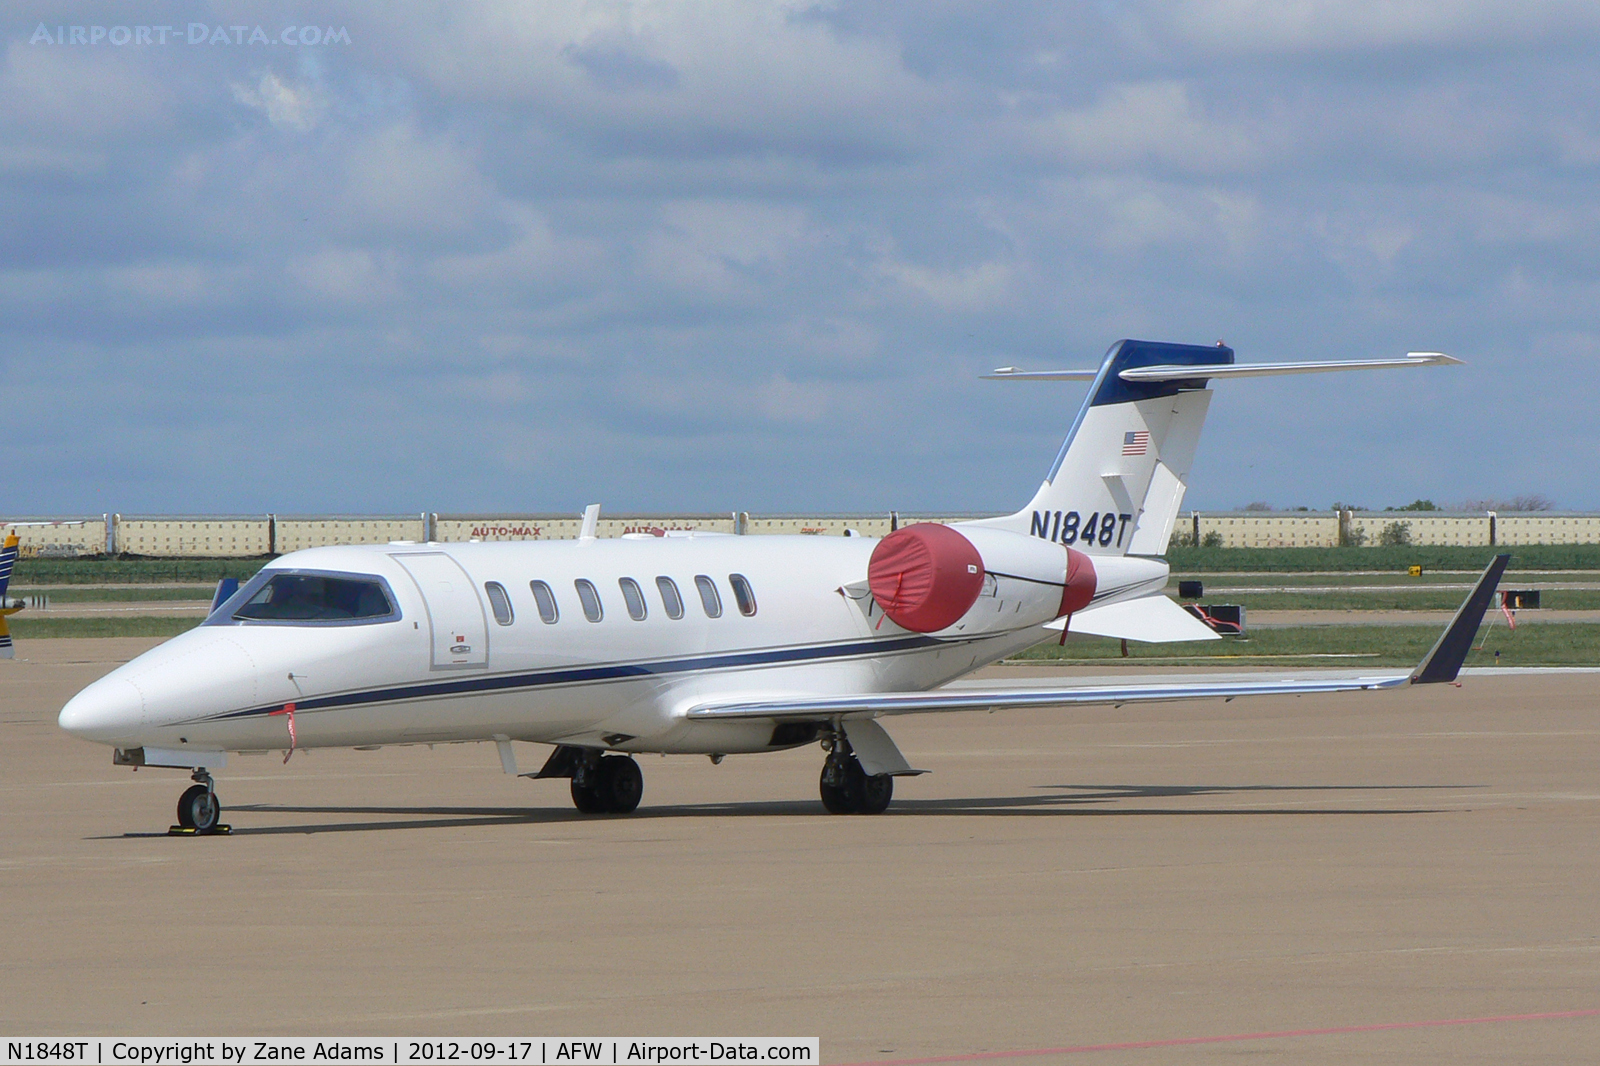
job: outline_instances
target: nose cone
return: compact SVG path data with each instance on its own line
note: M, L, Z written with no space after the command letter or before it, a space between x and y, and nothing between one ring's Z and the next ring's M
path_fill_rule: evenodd
M143 724L143 700L140 691L129 681L116 677L105 677L91 684L71 699L60 712L58 723L62 729L77 736L102 743L135 745Z

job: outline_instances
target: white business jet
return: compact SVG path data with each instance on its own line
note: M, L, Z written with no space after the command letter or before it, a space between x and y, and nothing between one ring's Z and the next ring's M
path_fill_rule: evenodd
M179 826L202 832L217 828L220 810L212 774L229 753L494 740L507 773L517 773L514 740L555 746L535 778L570 778L572 800L581 812L620 814L636 809L644 788L637 753L751 754L822 742L821 799L830 813L878 813L890 804L894 777L916 773L878 719L908 713L1375 689L1454 679L1506 560L1496 559L1430 656L1415 671L1355 677L1269 674L1199 683L1136 682L1042 689L940 688L952 680L1050 637L1083 634L1149 641L1215 639L1215 634L1168 598L1165 552L1210 398L1210 380L1245 376L1456 363L1440 353L1362 362L1235 365L1232 349L1122 340L1095 371L995 372L1000 378L1090 380L1090 391L1048 476L1030 503L1016 514L950 525L912 524L881 538L696 534L596 539L594 506L576 542L416 543L315 548L281 556L216 605L203 624L142 655L85 688L59 714L63 730L114 747L115 764L188 769L194 782L178 803Z

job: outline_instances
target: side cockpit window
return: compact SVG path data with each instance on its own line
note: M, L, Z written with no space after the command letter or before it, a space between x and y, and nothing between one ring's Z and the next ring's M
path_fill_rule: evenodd
M375 577L295 572L263 573L234 599L243 601L224 620L254 622L347 624L392 620L400 616L384 580Z

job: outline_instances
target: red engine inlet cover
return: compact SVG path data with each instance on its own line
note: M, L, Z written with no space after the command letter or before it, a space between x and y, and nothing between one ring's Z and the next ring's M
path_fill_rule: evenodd
M1091 602L1097 587L1097 577L1091 558L1085 554L1069 547L1067 569L1060 610L1060 615L1069 615L1084 608Z
M956 530L936 523L917 523L900 529L882 540L873 551L869 564L869 585L875 600L893 622L910 631L926 633L944 629L959 619L972 606L983 586L984 569L981 555L969 540Z

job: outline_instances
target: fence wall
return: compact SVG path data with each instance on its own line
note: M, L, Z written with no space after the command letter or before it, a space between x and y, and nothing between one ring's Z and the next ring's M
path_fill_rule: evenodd
M1498 515L1496 543L1504 545L1545 544L1600 543L1600 515L1592 514L1547 512L1530 514Z
M581 532L581 516L572 514L477 515L428 513L409 515L104 516L0 519L0 533L17 532L23 556L102 555L108 548L119 554L159 557L261 557L324 545L436 541L573 539ZM1421 545L1503 545L1600 543L1600 514L1549 512L1522 514L1454 514L1427 512L1187 512L1175 525L1175 534L1224 547L1299 547L1381 542L1385 530L1398 522L1407 526L1410 543ZM706 514L601 514L596 533L602 537L684 530L738 534L887 535L895 525L923 521L948 523L982 517L977 514L760 514L721 512Z
M1213 534L1221 538L1221 547L1278 547L1337 546L1340 542L1340 518L1336 513L1296 512L1279 515L1260 512L1240 512L1236 513L1191 513L1195 543L1205 544L1207 536ZM1175 531L1182 531L1182 520L1175 524Z
M1440 514L1433 512L1377 512L1349 514L1347 522L1351 535L1359 530L1365 545L1379 545L1385 529L1397 523L1407 526L1411 543L1422 545L1450 545L1487 546L1492 543L1492 516L1485 514Z
M19 555L24 558L41 557L66 557L104 554L107 546L108 515L77 518L20 518L0 521L0 541L14 533L19 537Z
M302 515L298 516L273 516L274 538L272 554L282 554L307 548L338 544L378 544L400 541L420 542L427 539L425 516L358 516Z

